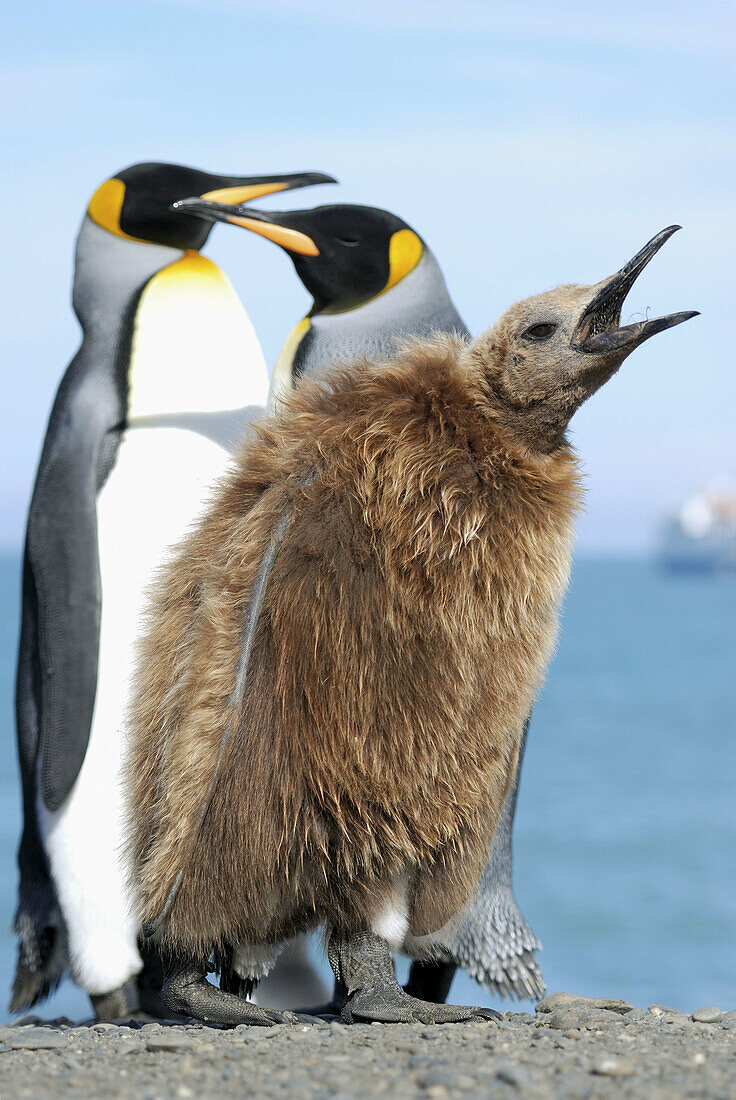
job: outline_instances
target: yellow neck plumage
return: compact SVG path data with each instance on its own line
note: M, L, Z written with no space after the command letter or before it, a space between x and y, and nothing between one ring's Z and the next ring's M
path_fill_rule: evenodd
M422 256L424 247L420 238L411 230L406 228L393 233L389 243L389 278L379 294L355 307L359 309L380 297L404 279L418 264ZM280 351L273 369L271 379L270 398L272 402L281 394L290 390L293 384L293 365L299 345L311 327L310 317L304 317L292 330L287 337ZM353 310L336 311L330 313L348 313Z
M164 268L148 282L140 298L135 318L129 366L129 421L178 412L209 413L266 403L267 373L259 343L249 319L230 281L214 263L195 251L189 251L179 260Z
M294 327L287 337L280 351L272 371L270 389L270 402L273 403L278 397L292 388L293 382L293 365L297 350L302 340L312 326L309 317L305 317Z

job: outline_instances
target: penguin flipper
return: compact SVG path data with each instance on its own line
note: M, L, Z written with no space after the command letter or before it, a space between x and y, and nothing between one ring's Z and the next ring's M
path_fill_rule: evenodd
M453 960L471 976L496 996L514 999L537 999L543 996L546 989L539 964L533 953L543 946L521 913L513 893L512 882L512 834L519 780L526 744L529 718L523 731L514 779L506 797L492 845L489 859L482 873L477 891L464 908L454 925L454 931L443 944Z
M56 811L68 795L83 763L90 732L96 690L101 609L101 584L97 545L96 496L102 481L113 464L119 435L111 430L119 414L116 399L111 395L113 408L91 376L85 378L71 397L62 385L49 425L30 510L27 537L27 559L37 599L38 657L37 683L39 783L41 796L47 809Z
M68 793L81 766L88 740L96 681L99 626L99 569L96 556L96 522L95 499L100 455L110 411L79 375L84 360L78 355L62 381L50 419L30 509L23 569L22 613L16 687L16 728L23 797L24 822L17 860L20 873L19 898L13 929L18 938L18 954L10 1007L15 1012L31 1008L52 993L69 968L67 935L40 830L37 811L38 787L48 809L56 810ZM85 463L91 463L90 477L84 477Z
M16 694L17 738L22 787L24 820L18 858L20 876L18 905L12 929L18 938L18 953L10 1003L10 1012L27 1011L50 995L58 985L68 968L68 957L66 932L39 829L35 806L36 770L39 730L38 723L39 695L38 614L37 595L27 555L24 559L22 611Z
M251 997L258 984L258 979L241 976L234 967L234 950L229 947L215 952L214 963L215 969L219 974L219 988L227 993L245 1000Z
M495 996L512 999L539 999L544 995L546 988L539 964L533 953L542 946L521 913L512 892L496 888L489 895L480 891L465 910L463 924L447 945L453 958L467 973Z

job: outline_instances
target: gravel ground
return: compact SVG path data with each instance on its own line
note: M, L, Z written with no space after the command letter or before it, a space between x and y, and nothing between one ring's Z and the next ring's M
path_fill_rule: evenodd
M502 1021L444 1025L344 1025L338 1021L268 1028L242 1027L226 1031L195 1024L129 1022L75 1025L65 1019L46 1023L30 1016L0 1030L0 1094L1 1098L119 1098L225 1100L229 1097L364 1098L379 1096L441 1100L458 1097L561 1098L645 1097L649 1100L672 1100L679 1097L736 1098L736 1013L703 1008L690 1015L665 1007L635 1008L625 1002L552 994L538 1005L536 1018L524 1013L505 1013Z

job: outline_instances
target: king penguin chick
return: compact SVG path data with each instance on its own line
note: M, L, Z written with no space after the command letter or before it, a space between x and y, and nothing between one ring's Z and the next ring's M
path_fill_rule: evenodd
M104 182L92 196L77 241L72 302L83 331L82 345L62 378L51 413L30 508L24 563L22 624L17 679L17 727L25 822L19 851L20 887L15 926L20 946L10 1009L16 1012L38 1003L56 986L67 966L102 1018L135 1012L138 998L133 979L142 970L136 928L126 910L123 870L116 855L121 840L119 777L123 717L143 591L168 551L199 513L210 486L224 470L247 422L267 398L267 371L256 335L227 277L200 253L212 226L170 212L171 202L193 193L239 202L274 192L333 180L322 174L247 177L216 175L172 164L152 163L131 166Z
M182 210L245 227L280 245L290 256L301 281L314 300L311 310L286 339L270 380L272 400L290 391L300 378L315 375L327 365L345 364L363 357L377 362L390 359L404 340L442 333L470 336L452 301L441 270L432 250L416 231L394 214L378 208L337 204L306 210L266 213L216 201L192 198L176 204ZM511 787L479 887L447 945L447 962L413 962L407 989L431 1001L445 1001L458 964L497 997L542 997L545 987L534 952L542 946L519 909L512 887L512 830L526 738L525 727L516 780ZM339 1005L345 992L335 989L334 1005Z
M289 937L322 925L332 968L347 990L344 1020L447 1022L495 1014L490 1010L435 1004L411 996L396 983L389 949L429 958L443 955L445 936L475 891L515 772L524 725L551 651L570 561L574 516L580 505L580 480L565 430L574 411L616 372L627 355L650 336L695 315L682 313L620 327L621 305L635 278L676 227L658 233L620 272L594 286L565 286L519 303L474 342L447 336L413 342L390 363L353 365L304 383L256 431L198 527L162 575L139 656L129 757L130 859L141 922L165 953L164 999L171 1009L225 1025L280 1022L286 1017L216 989L206 981L209 956L224 944L245 944L261 971ZM263 565L265 548L274 566L266 584Z

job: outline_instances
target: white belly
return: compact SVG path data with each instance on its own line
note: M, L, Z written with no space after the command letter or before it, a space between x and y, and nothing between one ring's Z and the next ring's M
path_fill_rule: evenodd
M136 641L142 627L147 588L178 542L201 514L215 482L226 470L231 456L217 444L194 432L173 428L141 428L127 431L109 477L97 499L98 539L102 587L102 609L97 690L89 743L83 765L71 793L60 810L52 814L39 806L41 823L69 933L70 954L75 978L89 993L101 993L117 987L140 969L134 925L130 918L121 845L124 823L120 773L125 744L125 713L130 688Z
M102 588L102 611L97 692L92 727L92 747L98 729L122 731L122 719L128 694L135 642L142 628L147 589L161 566L170 558L172 548L184 537L201 514L213 488L230 463L230 455L213 442L188 430L152 428L128 431L121 445L113 471L98 498L98 541ZM88 749L85 768L91 754Z

